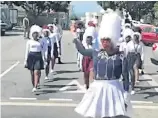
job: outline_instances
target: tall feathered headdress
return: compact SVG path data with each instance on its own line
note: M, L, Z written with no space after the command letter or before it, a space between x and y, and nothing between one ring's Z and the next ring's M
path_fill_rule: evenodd
M114 44L115 45L118 41L121 36L121 18L117 13L113 11L114 12L110 12L106 14L105 13L102 19L99 31L99 38L100 40L104 38L110 38L111 40Z

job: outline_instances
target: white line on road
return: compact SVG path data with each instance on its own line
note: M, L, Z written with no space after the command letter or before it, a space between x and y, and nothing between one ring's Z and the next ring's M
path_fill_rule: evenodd
M37 98L29 98L17 97L10 97L10 100L37 100Z
M1 78L14 68L21 62L17 61L16 63L11 66L1 74L0 73L0 78Z
M53 101L74 101L71 99L65 99L55 98L51 98L48 100Z
M141 76L145 79L151 79L153 81L146 81L152 86L157 86L158 87L158 83L149 75L143 75ZM156 92L158 92L158 88L155 88L154 88Z
M31 103L27 102L1 102L0 105L3 106L40 106L55 107L75 107L79 104L73 103L33 103L29 102ZM142 105L133 105L132 107L135 109L158 109L158 106L154 106Z
M83 92L87 90L76 80L74 80L72 81L66 85L66 86L59 89L59 91L65 91L70 88L73 86L71 85L76 85L79 89L83 91Z
M155 102L149 101L131 101L131 103L136 104L153 104Z

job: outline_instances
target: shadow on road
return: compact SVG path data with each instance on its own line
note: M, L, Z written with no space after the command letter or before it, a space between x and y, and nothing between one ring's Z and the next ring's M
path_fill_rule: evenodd
M59 77L45 81L45 83L57 81L64 80L75 80L79 78L60 78Z
M66 62L63 64L77 64L77 62Z
M152 63L152 64L157 65L158 65L158 61L152 58L150 58L150 59Z
M37 90L39 91L35 93L35 95L39 95L51 93L57 93L57 90Z
M158 96L158 92L142 92L137 94L144 94L149 95L144 97L146 99L153 97Z
M62 71L57 71L56 70L57 74L70 73L74 73L81 72L79 70L73 71L69 71L63 70L65 71L60 70Z
M1 37L8 36L19 36L23 34L15 34L11 33L7 33L3 36Z
M75 85L44 85L40 87L47 88L61 88L67 86L77 86Z

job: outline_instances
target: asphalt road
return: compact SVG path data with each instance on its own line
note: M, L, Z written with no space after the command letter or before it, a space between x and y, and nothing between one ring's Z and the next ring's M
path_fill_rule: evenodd
M29 71L25 69L23 63L24 59L25 45L26 41L23 37L23 34L20 32L7 32L7 36L1 37L1 75L0 73L1 81L1 92L2 118L34 118L36 117L41 118L45 117L47 118L51 117L56 118L62 118L66 117L73 118L83 118L77 114L73 111L75 107L81 99L83 95L85 90L83 87L83 77L82 73L78 71L76 64L76 50L72 42L72 36L70 32L64 30L64 35L62 41L62 61L66 64L59 65L55 65L55 71L58 73L55 75L50 75L50 78L55 78L45 81L44 78L44 71L42 74L40 85L41 85L39 91L35 94L31 92L32 88ZM150 63L150 56L152 58L151 47L145 47L145 75L141 76L141 81L139 85L137 85L136 91L136 95L132 96L132 101L134 109L134 118L147 118L149 117L154 118L158 118L158 114L156 113L158 110L158 90L155 88L158 87L158 72L157 74L158 67Z

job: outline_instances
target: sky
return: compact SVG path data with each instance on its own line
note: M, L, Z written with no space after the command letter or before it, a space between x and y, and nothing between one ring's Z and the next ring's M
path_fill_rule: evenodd
M100 12L100 11L102 8L98 5L96 1L72 1L71 4L73 7L73 11L75 14L81 16L79 15L84 15L85 12Z

